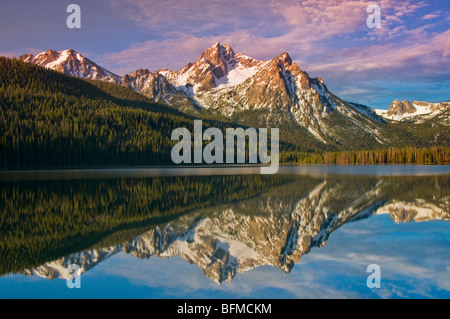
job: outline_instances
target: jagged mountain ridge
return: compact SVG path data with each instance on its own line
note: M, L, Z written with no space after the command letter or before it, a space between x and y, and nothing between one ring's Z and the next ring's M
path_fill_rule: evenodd
M164 70L158 71L162 74L176 87L192 97L218 88L220 89L237 85L241 83L256 73L262 67L266 64L266 62L257 60L241 54L235 54L231 46L226 44L222 46L219 42L207 49L206 49L194 63L189 63L183 68L178 71Z
M242 118L241 113L246 112L253 112L256 119L256 125L284 128L293 124L305 130L299 133L308 135L322 143L336 141L340 143L345 142L342 132L336 132L329 118L338 115L343 123L342 127L349 127L348 132L372 136L373 142L378 145L384 143L373 125L384 121L369 108L361 105L357 106L344 102L330 92L322 78L312 78L297 65L286 52L269 61L260 61L241 54L235 54L230 45L222 45L218 42L203 52L197 61L176 72L165 70L161 71L164 75L175 87L193 100L197 105L217 112L228 117L233 117L239 122ZM245 121L239 124L249 124Z
M24 61L33 63L71 75L111 82L125 86L158 101L167 103L186 112L207 109L228 118L233 117L241 125L258 125L262 127L277 127L291 131L292 126L299 134L308 135L310 139L325 144L330 143L345 144L349 134L354 135L364 135L371 141L370 146L384 144L383 138L378 134L377 125L383 121L372 109L343 101L331 93L322 79L312 78L293 61L287 52L269 61L260 61L239 53L235 54L230 45L222 45L218 42L203 52L196 61L177 71L165 70L153 71L142 69L120 77L100 67L73 50L57 52L49 50L36 56L25 55L18 58ZM336 129L336 121L342 124ZM249 112L253 114L249 122Z
M402 145L389 128L397 122L420 123L431 120L433 127L437 124L443 128L450 124L450 102L434 103L420 102L394 101L388 110L375 110L364 105L344 101L329 91L322 78L312 78L296 64L286 52L268 61L261 61L233 51L230 45L217 43L203 52L197 60L176 71L165 69L154 71L140 69L121 77L113 74L72 50L57 52L49 50L36 56L24 55L19 59L75 76L111 82L127 87L158 102L166 103L185 113L207 118L212 114L222 120L235 122L239 125L254 127L279 127L283 141L310 150L360 149L376 149L387 145L394 146ZM410 133L419 134L423 129L414 127L411 132L407 127L394 128L402 138ZM436 128L433 134L442 136L440 128ZM440 139L433 138L433 143Z

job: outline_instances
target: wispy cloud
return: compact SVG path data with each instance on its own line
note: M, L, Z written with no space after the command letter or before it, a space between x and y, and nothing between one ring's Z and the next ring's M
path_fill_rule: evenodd
M332 58L327 57L311 64L309 68L315 72L320 72L327 71L328 75L334 75L338 76L340 72L351 72L354 78L360 79L362 78L379 77L386 74L391 79L395 79L421 75L422 76L440 76L447 73L450 67L450 30L445 32L436 34L431 39L417 39L417 42L404 46L391 43L360 47L356 50L353 48L345 49L334 53Z
M446 14L441 11L437 11L427 14L426 13L423 17L424 20L431 20L444 16L442 15Z
M267 27L274 27L271 19L273 12L273 1L269 0L253 1L231 0L226 1L208 0L176 0L154 1L150 2L145 0L103 0L109 3L115 8L144 28L146 28L164 33L169 32L184 32L196 35L213 32L225 32L245 29L249 30L253 29L255 30Z

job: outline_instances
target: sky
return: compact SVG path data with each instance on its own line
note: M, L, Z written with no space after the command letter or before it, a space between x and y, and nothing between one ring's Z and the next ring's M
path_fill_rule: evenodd
M50 49L57 50L73 49L120 76L140 68L177 70L196 60L204 50L218 41L224 44L230 44L236 53L242 53L261 60L269 60L287 51L294 61L312 77L323 77L330 91L346 100L365 104L375 108L387 108L393 100L420 100L435 102L450 100L450 0L381 0L377 1L355 0L226 0L43 0L37 1L15 0L1 0L0 5L0 55L15 57L27 53L36 54ZM69 15L65 9L73 2L81 7L81 29L69 29L65 23ZM380 28L369 28L366 21L369 15L367 8L370 3L380 6Z

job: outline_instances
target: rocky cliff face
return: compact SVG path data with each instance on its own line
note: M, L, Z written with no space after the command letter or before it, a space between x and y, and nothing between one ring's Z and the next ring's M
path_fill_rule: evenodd
M178 91L168 82L164 76L157 72L152 72L147 69L141 69L132 73L125 75L121 80L120 84L127 87L131 89L139 92L158 102L164 102L170 104L176 96L180 95Z
M197 60L176 72L168 70L160 70L159 72L165 76L177 89L192 97L220 88L234 86L242 82L257 71L256 70L266 63L256 60L241 54L235 54L232 48L228 45L216 44L205 50Z
M406 101L401 101L395 100L391 104L387 113L388 116L398 115L402 115L406 113L414 113L417 111L416 109L410 102Z

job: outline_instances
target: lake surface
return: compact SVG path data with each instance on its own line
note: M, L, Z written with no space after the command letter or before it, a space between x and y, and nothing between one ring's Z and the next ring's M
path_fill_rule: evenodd
M0 172L0 298L450 298L450 166L285 166L275 175L259 175L258 167L168 168L8 172ZM81 272L81 288L68 289L69 265L77 265ZM367 266L377 264L380 270L380 288L369 288Z

